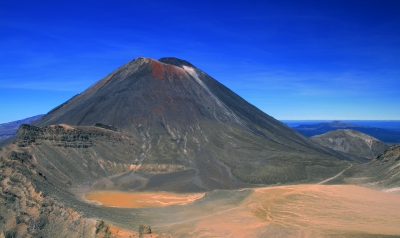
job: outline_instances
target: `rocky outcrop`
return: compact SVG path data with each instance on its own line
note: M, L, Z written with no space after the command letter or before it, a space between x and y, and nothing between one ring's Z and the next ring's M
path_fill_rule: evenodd
M17 132L18 146L24 147L32 143L38 144L42 140L51 141L54 146L70 147L77 148L87 148L93 146L93 138L98 138L100 137L107 140L112 140L119 141L120 139L114 134L109 132L105 130L99 130L95 128L87 128L83 129L79 128L75 128L65 125L54 125L42 127L38 127L26 124L22 124ZM98 125L97 127L115 131L114 127L108 126L107 127Z
M25 152L20 152L10 151L9 156L5 156L3 152L0 161L0 236L7 237L86 237L94 237L91 230L94 224L94 220L87 218L84 214L65 206L61 203L42 191L38 190L32 177L39 179L45 180L45 178L32 163L32 156Z
M144 235L148 234L152 234L151 227L147 225L140 225L139 228L139 238L143 238L144 236Z
M111 125L107 125L99 123L94 124L95 127L98 127L103 128L109 130L118 131L117 127Z
M0 124L0 141L4 140L11 137L15 135L17 131L21 124L28 124L42 117L44 115L38 115L36 116L35 116L7 123Z

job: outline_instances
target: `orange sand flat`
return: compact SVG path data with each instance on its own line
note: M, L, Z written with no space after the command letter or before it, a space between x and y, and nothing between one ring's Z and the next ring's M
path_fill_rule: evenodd
M162 207L174 205L184 205L192 202L203 197L205 193L177 194L173 193L159 192L128 193L116 191L98 191L87 194L85 198L88 200L92 200L100 202L103 206L110 206L122 208L137 208L158 207Z
M329 237L333 236L342 237L350 237L354 236L361 237L368 234L393 235L400 236L400 195L387 193L353 185L295 185L254 189L254 193L249 196L241 203L229 209L188 221L172 224L168 227L171 232L186 234L190 237Z
M400 196L396 194L392 194L353 185L298 185L294 186L286 186L271 188L266 188L256 189L254 194L251 196L247 205L258 218L275 226L284 227L302 231L305 234L324 236L329 234L333 231L346 234L359 233L394 235L400 235Z

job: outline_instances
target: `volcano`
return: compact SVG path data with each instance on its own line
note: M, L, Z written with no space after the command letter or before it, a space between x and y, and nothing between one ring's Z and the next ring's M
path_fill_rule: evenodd
M32 125L40 127L59 124L82 126L106 125L128 136L137 148L130 148L125 162L133 164L138 173L113 180L114 185L122 186L126 189L157 189L179 191L192 191L242 187L251 184L268 184L318 181L342 169L346 163L333 152L314 143L287 126L266 114L190 63L176 58L163 58L159 60L139 57L119 68L87 89L51 111Z
M314 189L294 194L292 186L285 186L275 194L258 187L269 185L305 183L316 183L342 179L344 172L351 174L354 166L339 153L317 144L258 109L190 63L176 58L164 58L157 60L146 58L137 58L119 68L80 94L70 99L30 125L24 124L20 126L12 143L0 148L0 236L9 237L116 237L120 236L147 237L153 232L157 234L187 234L194 231L193 238L213 235L226 236L226 230L221 233L208 233L214 224L220 229L241 229L244 224L254 234L268 234L287 230L287 222L283 226L271 227L270 215L271 198L276 200L276 207L282 207L283 201L292 205L275 219L284 222L288 213L292 214L294 207L305 207L308 212L309 206L301 200L312 201L322 196L313 194L308 197L303 196ZM198 233L192 223L206 222L205 233ZM395 203L381 214L387 215L387 211L397 211ZM309 225L308 217L297 224ZM320 219L331 216L332 208L326 208L329 212ZM166 207L154 207L155 203ZM331 222L327 222L331 234ZM222 225L221 221L233 222ZM274 208L271 217L275 217ZM293 227L302 227L294 223Z

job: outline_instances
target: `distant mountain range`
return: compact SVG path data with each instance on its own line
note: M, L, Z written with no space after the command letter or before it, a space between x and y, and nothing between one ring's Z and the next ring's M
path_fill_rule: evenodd
M15 135L18 129L21 124L29 124L45 115L43 114L39 114L41 115L38 115L23 119L6 123L0 124L0 141L13 136Z
M400 143L400 130L391 129L360 125L339 121L325 122L312 124L308 124L304 121L305 124L295 125L297 124L292 124L288 121L283 121L302 134L307 137L311 137L316 135L320 135L325 133L339 129L349 129L358 131L366 134L376 138L386 143L391 144L396 144ZM296 123L301 123L300 121Z

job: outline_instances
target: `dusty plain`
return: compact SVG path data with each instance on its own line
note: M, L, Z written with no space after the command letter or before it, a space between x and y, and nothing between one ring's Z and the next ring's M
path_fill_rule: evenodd
M132 193L126 193L107 191L87 193L86 199L96 200L107 206L121 207L116 209L134 207L138 210L136 219L145 220L155 234L163 234L167 237L297 237L400 237L400 195L353 185L292 185L228 191L216 191L205 194L177 194L160 192Z

